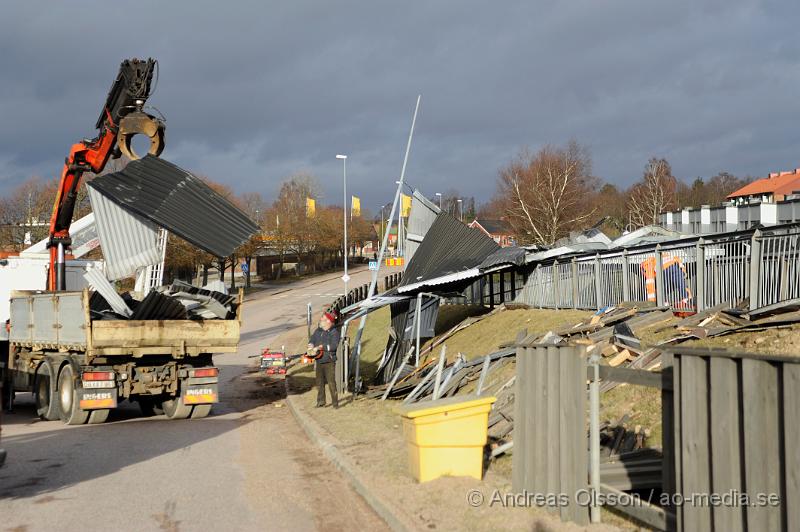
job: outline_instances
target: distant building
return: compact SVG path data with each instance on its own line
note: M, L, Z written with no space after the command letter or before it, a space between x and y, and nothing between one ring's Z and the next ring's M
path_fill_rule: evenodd
M735 191L727 196L729 201L721 205L684 208L677 211L661 213L659 225L663 228L685 234L702 235L749 229L756 226L770 226L800 222L800 168L793 171L772 173L767 177L752 182Z
M747 203L777 203L788 199L800 193L800 168L795 170L770 173L768 177L757 180L750 183L728 195L727 198L737 205Z
M468 225L469 227L481 230L502 247L506 247L515 245L515 239L510 224L504 220L490 219L476 219Z
M749 229L758 225L769 226L800 222L800 199L790 199L785 201L771 202L751 202L738 204L730 202L717 206L704 205L699 208L685 208L679 211L661 213L660 218L660 227L686 234L709 234Z

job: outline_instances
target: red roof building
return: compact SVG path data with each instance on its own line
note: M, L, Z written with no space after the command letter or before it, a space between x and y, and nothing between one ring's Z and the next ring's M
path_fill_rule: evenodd
M507 247L515 244L513 232L511 226L505 220L476 219L468 225L469 227L478 229L493 239L498 244L502 247Z
M770 173L769 177L760 179L748 184L728 195L727 198L738 203L748 203L752 201L760 202L773 203L780 201L784 201L789 195L800 193L800 168L793 171L785 171L777 173Z

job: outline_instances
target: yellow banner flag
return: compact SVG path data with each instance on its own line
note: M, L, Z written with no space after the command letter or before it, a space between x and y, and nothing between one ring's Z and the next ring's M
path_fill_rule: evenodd
M355 196L352 196L351 214L351 218L354 217L360 217L361 215L360 200L361 199Z
M311 218L315 217L315 200L311 198L307 198L306 200L307 218Z
M411 196L406 195L401 193L401 216L406 217L410 216L411 206L412 200Z

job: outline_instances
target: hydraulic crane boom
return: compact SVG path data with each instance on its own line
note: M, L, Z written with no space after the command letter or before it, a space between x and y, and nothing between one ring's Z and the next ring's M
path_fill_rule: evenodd
M145 60L133 59L122 61L117 77L111 87L105 104L96 123L98 134L95 138L81 141L73 145L65 162L52 213L49 234L50 269L48 275L48 290L65 290L65 254L71 243L69 231L74 211L81 179L85 172L101 173L110 157L117 158L124 154L131 159L139 158L130 145L134 135L143 134L150 138L150 154L158 156L164 149L164 122L142 110L150 94L152 80L157 71L157 62L152 58Z

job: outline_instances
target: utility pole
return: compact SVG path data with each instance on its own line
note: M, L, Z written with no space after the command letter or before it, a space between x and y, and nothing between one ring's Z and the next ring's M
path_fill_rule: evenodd
M343 239L344 269L344 273L342 277L344 284L344 294L347 295L348 291L348 282L350 278L348 274L348 253L347 230L347 222L349 206L347 199L346 176L346 163L347 155L336 154L336 159L342 160L343 164L343 193L344 197L343 208L344 232Z

